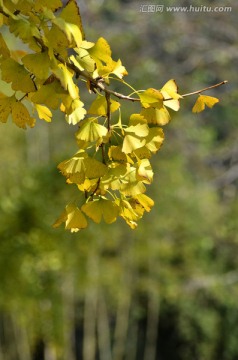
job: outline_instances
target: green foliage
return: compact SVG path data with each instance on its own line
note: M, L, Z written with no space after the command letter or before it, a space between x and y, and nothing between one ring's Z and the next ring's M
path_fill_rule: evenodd
M175 81L171 79L160 89L135 90L129 95L120 94L110 89L116 80L131 89L133 88L122 79L128 74L120 59L116 61L112 58L112 53L109 45L105 39L101 37L94 43L85 40L79 8L75 0L69 0L64 7L61 1L43 2L1 0L0 11L3 16L4 24L11 32L28 46L29 50L16 56L16 52L10 51L3 37L0 38L2 80L10 84L14 94L9 97L2 94L0 100L0 120L5 123L10 115L17 126L24 129L35 126L35 115L47 122L51 122L53 109L60 108L69 124L79 126L76 135L79 151L71 158L60 163L58 168L66 178L66 182L78 188L78 195L67 206L54 225L56 227L65 222L65 228L74 232L87 227L88 217L98 224L102 219L107 223L113 223L120 215L131 228L135 228L144 211L150 211L154 201L144 195L146 188L153 180L153 172L150 160L153 154L159 152L165 136L161 127L169 122L171 117L168 108L178 112L181 100L189 94L180 95ZM205 105L212 107L219 99L200 95L193 109L194 113L204 110ZM138 103L138 110L127 119L120 110L122 104L118 101L130 101ZM83 82L93 99L87 111L84 106L78 84ZM207 89L192 93L197 94ZM120 100L112 100L112 96Z

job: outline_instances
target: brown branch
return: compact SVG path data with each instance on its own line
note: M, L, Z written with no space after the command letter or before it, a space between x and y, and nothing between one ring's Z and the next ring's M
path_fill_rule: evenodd
M182 95L182 97L185 97L193 95L199 94L206 91L220 86L229 82L226 80L225 80L221 82L211 86L204 88L203 89L192 92L185 94Z
M107 128L108 132L110 131L111 115L110 104L111 106L110 98L110 94L108 93L105 94L107 105L107 111L106 115L107 119Z

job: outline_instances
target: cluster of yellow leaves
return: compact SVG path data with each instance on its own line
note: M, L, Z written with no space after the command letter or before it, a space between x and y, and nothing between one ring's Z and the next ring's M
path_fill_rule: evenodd
M0 121L6 123L10 115L15 124L21 128L34 127L36 117L50 123L52 116L52 110L60 109L65 115L66 121L72 125L77 125L76 138L79 149L75 155L59 164L58 168L65 177L67 183L77 187L80 196L67 206L54 225L56 227L64 223L66 228L73 232L86 228L90 219L99 224L103 220L108 224L113 223L120 215L133 230L137 225L138 220L153 207L154 203L146 194L146 185L152 184L154 173L149 159L162 147L164 139L162 126L167 124L171 118L169 110L179 111L181 97L175 80L171 79L159 90L151 88L136 92L139 112L131 115L129 119L122 122L120 108L120 102L112 99L107 87L115 77L122 81L127 72L120 59L116 61L112 59L112 53L109 45L105 39L101 37L94 43L86 41L77 0L69 0L64 7L61 0L0 0L1 23L6 25L11 32L29 46L31 52L11 51L0 33L0 58L1 80L11 85L12 93L10 97L0 92ZM97 93L87 111L80 96L78 84L80 75L84 78L89 93ZM206 106L211 107L219 100L208 96L199 95L192 112L201 112ZM98 83L103 84L102 93L98 91Z

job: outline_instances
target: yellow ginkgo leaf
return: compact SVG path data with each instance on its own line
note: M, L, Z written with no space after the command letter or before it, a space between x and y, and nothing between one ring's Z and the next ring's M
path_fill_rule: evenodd
M146 144L146 140L145 137L149 134L149 130L147 124L136 124L138 125L134 125L130 126L124 130L126 134L123 141L122 150L125 154L131 153L132 151L144 146Z
M76 134L76 138L80 140L83 140L89 142L94 142L103 137L106 136L108 130L105 126L98 124L98 123L97 119L93 118L89 118L80 123L80 128Z
M178 111L180 107L180 104L178 99L182 98L182 96L178 94L178 87L175 81L176 80L171 79L162 87L161 92L165 101L164 100L164 105L170 108L175 111ZM174 100L167 100L165 99L170 99L172 98Z
M66 21L68 23L70 23L76 25L79 29L81 33L81 40L82 38L84 39L85 37L83 28L82 23L80 12L78 5L76 0L69 0L66 5L63 9L60 15L60 17Z
M88 114L103 116L106 116L107 112L107 102L105 98L105 96L101 96L99 95L92 103L88 111ZM112 113L116 111L120 106L120 104L119 102L112 99L110 99L110 112Z
M68 91L69 95L74 99L78 98L78 87L74 84L73 77L73 72L68 69L66 65L62 64L58 64L58 66L52 70L57 79L59 80L64 90Z
M87 220L82 212L76 205L72 204L68 204L63 212L56 221L53 225L54 228L58 227L63 223L65 223L65 228L71 230L71 232L76 232L87 227Z
M105 64L107 64L111 62L112 61L111 54L111 50L109 45L107 41L102 37L100 37L97 41L93 47L88 50L91 56L95 61L99 67L104 63Z
M63 18L57 17L59 18L55 18L52 22L60 28L65 34L69 42L69 46L71 47L75 47L75 45L79 48L82 42L82 35L80 30L77 25L73 24L75 23L70 23L66 22Z
M99 198L101 199L95 199L97 200L90 201L82 206L82 211L96 223L100 223L102 219L103 218L106 223L109 224L115 222L119 213L119 208L117 204L115 202L102 197Z
M144 108L155 107L161 107L163 104L163 97L162 93L158 90L151 88L150 88L140 93L139 94L140 100L142 105Z
M18 127L26 129L27 124L30 127L34 127L35 123L35 119L32 118L29 113L25 105L20 102L14 102L12 106L12 117L13 121Z
M36 11L41 11L45 8L52 9L50 10L55 11L57 9L62 7L62 1L60 0L50 0L52 1L46 0L35 0L34 4Z
M155 153L159 150L163 143L164 139L164 133L162 129L158 127L153 127L149 129L149 134L146 139L146 142L145 147L150 151L153 153Z
M37 104L34 105L40 119L42 119L46 121L47 122L51 122L52 114L52 112L45 106Z
M141 115L147 120L148 124L160 125L161 126L165 125L169 122L171 118L169 113L165 106L161 106L160 108L155 108L151 107L149 108L145 108L141 110Z
M219 103L219 99L218 99L214 97L203 95L199 95L199 96L196 101L192 109L193 114L194 113L198 113L204 110L206 106L210 108L212 108L218 101Z
M144 194L139 194L135 196L135 199L142 205L145 210L145 211L150 212L152 207L154 206L154 202L151 198Z
M150 163L148 159L143 159L138 161L138 165L137 174L138 180L140 180L147 184L151 184L151 183L153 179L153 171Z
M134 229L137 227L137 222L140 218L141 217L133 208L129 201L122 199L117 199L116 202L118 204L120 211L119 209L119 214L133 230Z

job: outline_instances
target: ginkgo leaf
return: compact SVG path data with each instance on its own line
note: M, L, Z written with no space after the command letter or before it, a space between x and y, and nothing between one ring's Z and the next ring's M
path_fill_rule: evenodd
M66 5L63 9L60 15L60 17L66 21L67 23L71 23L77 26L79 29L81 33L81 38L85 38L80 12L78 5L76 0L69 0Z
M163 106L159 108L155 108L149 107L151 108L142 109L141 113L144 117L147 120L148 124L160 125L161 126L165 125L169 122L171 118L169 113L167 109Z
M72 99L76 99L78 96L78 88L74 83L73 79L72 78L74 74L68 69L66 65L62 64L58 64L57 68L52 69L53 72L56 77L60 82L63 88L68 91Z
M68 204L63 212L56 221L53 225L54 228L58 227L63 223L65 223L65 229L68 229L72 231L70 232L76 232L87 227L88 223L86 218L82 212L76 205L72 204Z
M42 52L33 54L28 54L21 59L26 68L38 78L43 80L47 79L47 78L49 74L50 60L47 52L46 51Z
M24 68L25 67L14 60L10 58L5 60L1 63L2 76L2 80L3 80L9 83L12 83L12 88L13 90L22 91L22 92L27 93L36 91L36 89L32 79L31 80L30 73Z
M18 127L26 129L26 126L33 127L35 124L35 119L32 118L29 113L25 105L20 102L14 102L12 106L12 117L13 121Z
M52 113L47 107L43 105L35 104L34 106L37 111L39 118L45 120L47 122L51 122L52 114Z
M149 133L149 129L147 124L145 123L137 123L136 125L132 125L128 127L124 130L126 134L124 138L122 148L122 152L126 153L127 154L132 152L132 151L137 149L145 145L146 141L145 138Z
M12 109L12 105L16 102L15 95L9 97L3 94L0 94L0 120L2 123L6 123L10 114L11 114Z
M60 0L35 0L35 7L36 11L41 11L45 8L51 9L53 11L62 7L62 1Z
M123 76L128 74L125 68L122 64L120 59L116 62L111 59L106 65L98 65L97 71L99 76L100 76L107 79L108 75L113 74L120 78L121 80L123 77Z
M107 41L102 37L100 37L97 41L93 47L88 50L90 55L94 59L98 66L102 65L102 63L107 64L111 62L112 61L111 54L111 50L109 45Z
M76 134L76 138L80 140L83 140L88 142L92 142L96 141L106 135L108 131L107 128L102 125L98 124L98 120L94 118L89 118L80 123L80 128Z
M9 28L10 32L14 33L15 36L20 38L23 42L28 43L31 48L36 51L40 51L40 48L35 39L36 38L41 38L41 35L39 30L35 24L29 21L29 19L22 19L24 18L17 19L9 18Z
M140 100L142 105L144 108L155 107L161 107L163 104L163 97L162 93L158 90L151 88L150 88L140 93L139 94Z
M199 95L192 109L193 114L194 113L197 113L203 111L205 108L205 106L212 108L218 101L219 103L219 99L218 99L214 97L203 95Z
M124 163L128 162L128 163L132 162L133 163L129 156L123 152L122 151L122 147L120 146L111 145L108 151L108 155L109 159L116 161L118 161Z
M164 105L170 108L175 111L178 111L180 107L179 99L183 97L177 93L178 91L178 87L175 81L176 80L171 79L163 86L161 90L160 90L164 98ZM167 100L165 99L170 99L172 98L174 100Z
M146 142L145 147L150 151L153 153L155 153L159 150L163 143L164 139L164 133L162 129L158 127L153 127L149 129L149 134L146 139Z
M85 116L87 112L86 111L84 107L84 103L82 102L78 99L73 99L73 100L71 103L70 108L66 109L66 121L70 124L75 125L81 121ZM71 99L72 101L72 98ZM62 108L61 109L62 111Z
M68 177L70 181L76 183L81 183L85 181L85 178L93 179L102 177L107 171L107 166L95 159L88 156L84 150L80 150L71 158L62 162L58 166L58 168L67 179Z
M92 103L88 111L88 114L103 116L106 116L107 112L107 102L105 97L99 95ZM119 102L112 99L110 99L110 112L112 113L116 111L120 106L120 104Z
M117 199L116 202L118 204L120 211L119 209L119 214L133 230L134 229L137 227L137 222L140 218L140 217L136 212L131 205L129 201L122 199Z
M58 109L58 108L60 104L62 95L68 94L67 93L62 87L59 81L55 80L51 83L46 85L42 85L31 97L31 101L35 103L42 104L53 109Z
M95 62L89 54L87 50L80 48L75 48L75 51L80 55L75 57L74 55L70 55L70 59L77 68L82 71L85 70L92 73L95 69L96 65Z
M108 170L102 178L101 177L100 185L102 189L107 190L109 187L113 190L120 190L122 186L123 183L128 185L128 179L126 178L129 170L130 170L130 167L128 163L122 164L117 162L113 162L108 165Z
M118 205L114 202L105 198L101 197L100 198L86 203L81 207L82 211L96 223L100 223L102 219L103 218L106 223L109 224L115 222L119 213L119 209Z
M128 196L133 196L137 195L146 191L145 184L144 186L143 182L138 180L137 168L132 166L131 166L126 175L124 176L123 181L121 185L120 191L125 195Z
M1 33L0 34L0 54L2 57L3 58L10 58L10 52L6 43Z
M80 30L77 25L73 24L75 23L70 23L66 22L63 18L57 17L59 18L55 18L52 22L60 28L65 34L69 43L69 47L75 47L75 43L77 46L79 48L82 42L82 35Z
M55 51L63 57L67 57L68 53L67 54L67 49L69 45L69 42L66 36L66 35L57 25L53 24L52 25L50 30L46 35L45 34L46 44L50 50L51 48L52 53Z
M137 173L138 179L142 181L147 184L151 184L151 183L153 179L153 171L150 163L148 159L141 159L143 160L139 160L138 165Z
M151 198L144 194L139 194L135 196L135 199L142 205L145 210L145 211L150 212L152 207L154 206L154 202Z

